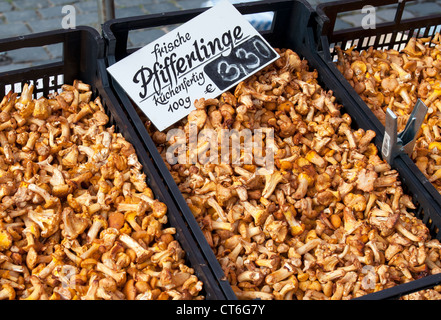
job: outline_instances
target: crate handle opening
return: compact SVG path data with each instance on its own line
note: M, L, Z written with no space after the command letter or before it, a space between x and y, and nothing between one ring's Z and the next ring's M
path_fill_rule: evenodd
M346 1L336 1L328 3L322 3L317 6L318 22L321 26L322 34L326 34L332 40L333 35L353 29L364 29L361 25L354 28L348 27L336 28L337 19L339 19L339 15L346 14L352 12L371 14L376 14L377 10L392 5L396 5L395 14L393 20L380 24L388 24L399 25L402 21L405 7L408 2L417 1L415 0L372 0L368 1L360 0L350 0ZM377 20L377 25L379 24Z
M60 62L63 62L63 46L62 42L57 44L53 44L35 47L27 47L11 50L0 52L0 73L10 72L31 67L37 67Z

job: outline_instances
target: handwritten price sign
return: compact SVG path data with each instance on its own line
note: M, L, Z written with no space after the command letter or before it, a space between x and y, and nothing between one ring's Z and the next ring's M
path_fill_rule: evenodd
M189 114L194 108L194 100L201 98L215 98L251 75L277 59L278 55L265 40L237 10L234 6L227 1L222 1L212 8L116 63L108 68L109 72L158 129L162 131Z
M255 36L250 39L233 48L228 56L221 56L205 65L204 69L205 73L209 76L220 90L224 90L234 84L260 69L278 56L266 42L262 41L261 36Z

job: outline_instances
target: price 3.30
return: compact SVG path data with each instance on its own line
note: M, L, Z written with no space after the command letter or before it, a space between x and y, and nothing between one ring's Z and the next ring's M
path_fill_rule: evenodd
M224 81L234 82L240 78L242 74L247 75L262 65L262 61L272 57L272 53L260 39L256 38L251 41L251 47L238 47L233 54L234 58L229 61L225 59L220 60L217 65L217 71Z
M277 53L262 39L258 36L253 36L235 47L231 49L230 53L226 56L221 55L209 63L204 67L204 71L208 76L220 90L226 90L237 84L238 82L252 74L278 57Z

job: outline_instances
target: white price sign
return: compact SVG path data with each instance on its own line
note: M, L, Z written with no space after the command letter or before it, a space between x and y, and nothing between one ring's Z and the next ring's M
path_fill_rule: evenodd
M227 1L223 1L191 20L107 68L112 77L118 82L130 97L153 123L158 130L162 131L186 116L194 109L194 100L201 98L214 98L233 87L246 78L279 58L277 53L240 13L234 6Z

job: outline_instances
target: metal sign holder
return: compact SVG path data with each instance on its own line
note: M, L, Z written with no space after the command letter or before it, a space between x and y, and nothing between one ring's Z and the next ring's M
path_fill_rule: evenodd
M409 155L412 153L415 143L416 136L425 118L428 108L421 99L418 99L409 118L403 131L397 134L397 117L393 111L388 108L386 112L385 134L383 139L382 150L381 150L384 161L385 159L390 164L399 153L404 151Z

